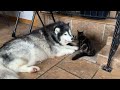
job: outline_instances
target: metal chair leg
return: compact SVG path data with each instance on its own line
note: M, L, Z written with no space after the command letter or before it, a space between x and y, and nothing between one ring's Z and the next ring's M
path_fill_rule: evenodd
M37 14L39 19L41 22L44 28L45 26L40 16L38 11L36 11L36 15Z
M115 42L119 39L117 38L115 39L114 37L113 41L109 55L109 56L108 60L107 65L103 66L103 70L108 71L106 72L111 72L112 70L111 64L112 62L112 58L116 51L119 45L118 42Z
M36 13L35 11L32 18L32 22L30 28L30 34L32 31L32 29L35 17Z
M56 22L52 11L50 11L50 12L52 16L53 21Z
M16 37L16 30L18 25L20 14L22 12L19 11L17 15L17 18L15 26L13 30L12 37Z
M41 22L43 26L44 28L45 26L40 16L38 11L35 11L38 16L38 17ZM54 22L55 22L55 18L54 17L52 11L50 11L51 14Z
M105 65L103 66L103 70L108 71L106 72L111 72L112 70L111 64L112 62L112 58L116 51L119 45L120 41L120 12L119 15L118 15L116 24L114 33L112 42L110 51L108 59L107 65Z

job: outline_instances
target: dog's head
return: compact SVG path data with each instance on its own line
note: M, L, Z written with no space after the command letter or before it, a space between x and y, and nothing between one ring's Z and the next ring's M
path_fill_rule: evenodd
M54 28L54 30L55 34L61 45L65 45L71 42L72 42L73 35L72 37L71 30L68 22L67 24L63 22L60 22L56 24Z

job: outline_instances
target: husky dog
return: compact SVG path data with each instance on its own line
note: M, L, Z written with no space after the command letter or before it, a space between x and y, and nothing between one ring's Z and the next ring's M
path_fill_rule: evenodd
M69 24L64 23L59 21L60 22L53 23L48 25L43 28L42 28L35 30L31 33L21 37L15 39L8 42L1 47L0 52L0 78L3 79L17 79L21 78L16 74L19 72L28 72L30 73L39 71L41 69L38 67L34 65L37 64L37 62L42 62L42 61L47 59L48 58L52 58L61 56L69 54L71 54L77 50L78 50L78 47L76 46L72 46L66 45L72 41L73 36L72 36Z

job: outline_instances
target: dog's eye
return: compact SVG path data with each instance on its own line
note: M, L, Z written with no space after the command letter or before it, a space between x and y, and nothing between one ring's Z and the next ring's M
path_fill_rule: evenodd
M66 35L68 34L63 34Z

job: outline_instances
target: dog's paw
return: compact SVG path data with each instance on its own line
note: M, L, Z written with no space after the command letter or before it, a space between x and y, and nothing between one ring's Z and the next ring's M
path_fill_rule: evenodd
M71 54L75 52L75 50L68 50L68 53L66 54Z
M78 50L80 48L76 46L73 46L74 51L75 50Z
M56 54L57 58L58 57L65 55L71 54L75 52L75 50L73 49L67 49L63 50L63 51Z
M40 69L40 68L36 66L32 66L30 67L29 68L29 72L31 73L35 73L41 70Z

